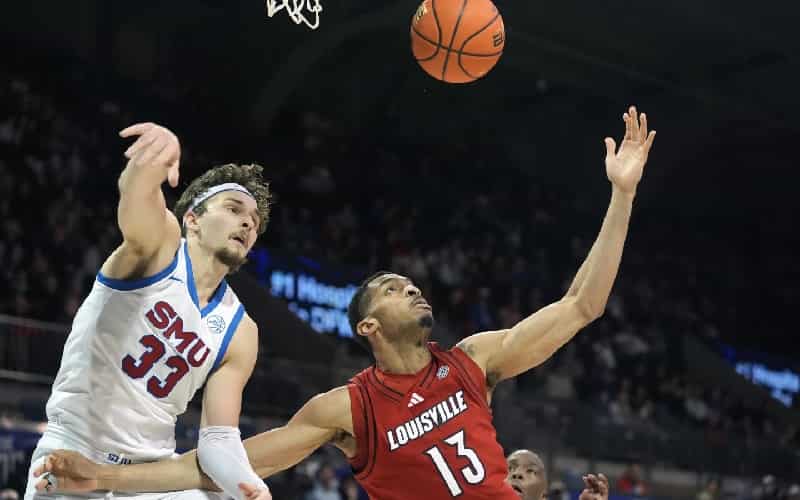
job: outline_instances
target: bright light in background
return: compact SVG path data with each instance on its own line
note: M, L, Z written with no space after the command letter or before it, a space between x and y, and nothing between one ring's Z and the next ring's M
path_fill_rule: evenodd
M800 390L800 376L791 370L786 369L781 371L773 370L764 365L759 363L743 362L738 362L735 366L736 371L743 376L754 383L767 387L770 391L773 397L787 406L791 406L795 396Z

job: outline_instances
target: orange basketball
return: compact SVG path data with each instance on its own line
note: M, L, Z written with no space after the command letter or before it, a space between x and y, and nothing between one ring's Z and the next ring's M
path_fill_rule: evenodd
M498 10L491 0L424 0L413 17L411 27L412 50L417 61L426 72L435 78L451 83L467 83L478 79L487 74L498 61L504 49L505 37L503 20Z

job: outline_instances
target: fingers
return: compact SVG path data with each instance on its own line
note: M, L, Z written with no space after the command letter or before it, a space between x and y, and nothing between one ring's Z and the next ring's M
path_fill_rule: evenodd
M246 500L271 500L272 496L268 489L265 489L261 487L246 483L239 483L238 486L244 495Z
M259 489L255 486L247 483L239 483L238 486L241 491L246 495L249 496L257 492L258 490Z
M639 142L645 142L648 136L648 130L647 117L645 113L641 113L639 123Z
M606 147L606 155L607 159L612 158L616 153L616 145L615 140L607 136L604 140Z
M639 140L640 136L639 135L640 131L638 114L635 106L630 106L628 112L630 118L631 126L631 139L635 140Z
M150 164L167 166L167 168L172 168L176 158L179 154L178 149L171 142L168 137L164 142L165 143L161 150L155 154L152 158L145 157L145 153L142 154L142 158L137 160L138 162ZM155 142L152 149L156 148Z
M609 491L609 481L605 475L601 473L599 475L599 491L601 495L606 496L608 495Z
M49 464L50 456L47 456L43 462L34 469L33 473L34 477L39 477L44 473L50 471L49 466Z
M172 132L165 128L151 123L137 124L127 128L120 132L120 136L127 137L135 135L139 135L138 139L125 151L124 156L130 159L135 159L136 163L141 164L146 164L153 163L165 149L169 149L169 153L165 153L161 160L161 165L167 165L172 160L171 155L180 156L180 147L177 139Z
M125 138L136 135L142 135L150 130L156 126L150 122L145 123L138 123L130 126L120 131L119 134L121 137Z
M169 143L168 137L160 136L147 147L139 152L137 157L135 159L136 163L142 165L151 165L158 155L168 147Z
M625 129L624 141L631 140L633 139L631 119L629 114L627 112L623 114L623 119L625 123L626 131Z
M174 188L178 186L179 178L179 163L177 160L169 167L168 174L168 181L170 186Z
M656 135L656 131L654 130L650 131L644 144L645 151L648 152L652 146Z
M49 474L52 470L52 460L51 455L47 455L45 459L40 465L35 468L33 473L34 477L40 478L35 484L35 488L37 492L46 492L48 487L51 483L47 480L47 476L41 477L45 474Z
M45 472L35 484L35 488L39 491L43 491L47 493L55 493L58 488L59 481L57 477L53 474L49 472Z
M582 477L587 489L587 490L596 494L604 495L608 493L608 479L602 474L597 475L593 474L589 474Z
M47 491L47 487L49 483L45 480L43 479L39 479L35 484L35 488L37 492L45 492Z
M583 480L586 486L586 488L592 492L598 492L599 488L598 487L599 481L597 477L593 474L590 474L583 476Z
M124 156L130 159L134 157L142 150L150 146L154 141L158 139L158 131L154 129L144 135L140 136L134 144L133 144L125 151Z
M125 156L130 160L129 165L147 165L167 169L167 179L172 187L177 187L179 179L180 144L174 134L166 128L152 124L137 124L126 129L122 132L132 134L144 132L125 152Z

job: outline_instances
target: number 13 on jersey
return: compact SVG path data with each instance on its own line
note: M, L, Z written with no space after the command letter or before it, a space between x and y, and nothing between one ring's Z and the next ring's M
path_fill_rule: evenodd
M464 457L469 461L469 465L461 469L460 472L466 482L471 485L476 485L481 483L485 477L485 468L480 459L473 449L467 447L465 441L465 434L463 430L460 430L442 441L448 445L456 448L456 454L460 457ZM461 495L464 492L455 475L438 446L434 446L425 451L430 458L453 497Z

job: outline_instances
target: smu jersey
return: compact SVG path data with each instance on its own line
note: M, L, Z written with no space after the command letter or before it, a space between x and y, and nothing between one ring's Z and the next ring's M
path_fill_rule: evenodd
M177 416L185 411L188 403L221 361L228 345L244 314L243 307L224 279L206 307L200 309L186 240L182 240L173 262L165 269L153 277L132 281L111 279L99 273L91 291L77 312L63 352L62 361L47 405L48 427L44 437L61 439L99 455L111 457L110 461L149 461L172 455L175 447L174 431Z
M503 450L497 442L490 409L487 402L485 377L481 369L459 348L443 351L434 343L428 343L433 359L429 366L417 375L390 375L381 373L373 366L356 375L348 385L354 429L358 448L357 453L350 461L359 482L373 500L423 499L434 500L457 497L464 499L518 500L518 495L506 484L507 466ZM408 386L409 381L412 386L404 393L397 390L397 386Z

